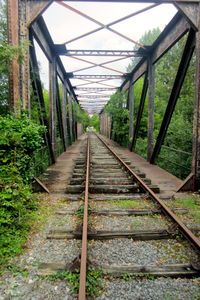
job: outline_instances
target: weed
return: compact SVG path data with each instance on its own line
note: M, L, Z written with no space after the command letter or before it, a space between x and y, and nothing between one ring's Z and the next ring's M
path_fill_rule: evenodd
M155 280L156 278L156 276L155 275L146 273L147 274L141 273L132 273L134 274L128 273L123 273L125 274L121 275L121 277L124 281L137 280L147 279L150 280Z
M70 291L72 294L77 294L79 289L79 282L80 274L78 270L73 272L67 271L58 271L57 273L50 275L46 276L42 276L43 279L47 278L48 280L53 281L62 280L66 280L70 285L71 286ZM100 291L102 287L101 278L102 274L101 270L94 269L92 268L88 268L87 274L86 287L87 295L93 297L99 295Z
M8 270L15 276L19 275L19 274L23 276L24 277L28 277L29 273L27 270L16 265L12 264L7 266L7 270Z
M102 288L102 282L101 277L102 279L102 274L103 274L101 270L92 268L89 268L87 274L87 278L86 285L87 295L90 296L94 297L99 295Z
M75 215L78 217L82 219L84 215L84 204L81 204L77 211L76 211ZM92 209L89 205L88 207L88 214L90 214L92 210Z
M195 221L193 222L200 224L200 207L196 197L191 196L191 197L181 199L177 199L173 201L173 207L180 207L185 208L189 210L188 215L189 216Z

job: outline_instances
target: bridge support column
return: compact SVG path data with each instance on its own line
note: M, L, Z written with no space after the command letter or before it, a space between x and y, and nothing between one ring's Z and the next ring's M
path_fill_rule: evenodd
M56 83L56 59L54 56L49 64L49 87L50 105L50 132L53 152L56 153L56 136L57 138L56 124L57 120L56 115L56 100L57 96Z
M192 168L192 172L194 175L193 179L194 189L197 190L200 188L200 3L199 6L199 22L198 31L196 34L196 77L195 82L196 86L195 97L194 117L193 136L193 153Z
M128 93L128 99L129 115L129 149L131 149L131 142L133 138L134 130L134 88L133 79L131 80L130 81Z
M146 70L143 86L141 96L140 102L137 115L136 124L134 129L134 133L130 149L130 151L134 151L132 150L135 149L136 141L139 130L140 125L144 108L145 101L147 93L148 87L148 73Z
M151 57L150 57L148 61L148 74L149 90L148 109L148 136L147 155L147 160L150 161L151 156L153 152L154 144L154 105L155 87L155 67L153 64Z

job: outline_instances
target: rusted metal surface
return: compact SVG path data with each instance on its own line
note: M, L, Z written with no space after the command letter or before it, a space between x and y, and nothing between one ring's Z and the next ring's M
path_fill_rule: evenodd
M153 151L154 145L154 106L155 88L155 67L153 64L152 57L150 56L148 60L148 84L149 88L148 105L148 132L147 136L148 136L147 155L147 160L149 161L151 157Z
M28 18L28 25L29 25L35 21L54 1L52 0L46 1L48 0L40 0L34 1L28 0L27 2L27 6L28 14L27 12Z
M195 92L194 111L193 132L193 140L192 161L192 171L195 175L195 189L199 190L200 186L200 32L199 30L196 34L196 50L195 48L196 56L196 64L195 85ZM199 6L199 10L198 8L199 18L199 29L200 27L200 3Z
M188 20L191 25L192 26L194 26L197 30L198 28L198 20L199 22L198 9L199 3L175 3L175 5L185 16Z
M84 208L83 228L82 231L82 244L81 257L80 276L79 295L79 300L85 300L86 298L86 285L87 265L87 245L88 225L88 199L89 185L89 181L90 161L90 155L89 142L89 138L88 136L87 145L87 159L86 174L85 189Z
M133 139L134 127L134 105L135 107L134 102L134 84L133 86L132 81L130 81L128 93L128 100L129 116L129 139L131 140Z
M31 81L34 94L35 97L38 104L39 118L42 125L46 126L45 138L45 142L48 148L49 154L51 161L51 163L55 163L55 157L52 146L51 139L49 131L49 125L46 110L43 93L41 81L40 79L39 68L36 55L34 46L32 46L33 44L33 37L31 29L30 32L30 39L31 43L30 50L30 61Z
M108 146L106 142L101 138L97 135L98 137L102 142L111 152L117 159L125 168L134 179L138 183L140 187L148 193L151 198L159 204L163 212L170 217L171 220L175 222L182 233L196 248L199 252L200 250L200 241L188 228L172 211L172 210L167 207L164 203L143 181L126 163L122 160L110 146Z
M8 0L7 2L8 10L7 8L8 14L8 29L9 43L13 45L18 45L19 43L18 24L19 20L18 5L18 0L14 1L12 0ZM10 97L10 105L11 109L16 110L17 110L18 105L19 107L18 102L20 98L19 73L20 75L19 69L19 65L16 59L14 59L11 63L11 65L9 77Z
M143 86L141 96L140 102L137 115L136 123L134 131L134 135L132 141L131 148L130 146L130 151L131 151L135 148L137 136L138 134L141 121L144 108L145 101L147 93L148 87L148 73L146 70Z

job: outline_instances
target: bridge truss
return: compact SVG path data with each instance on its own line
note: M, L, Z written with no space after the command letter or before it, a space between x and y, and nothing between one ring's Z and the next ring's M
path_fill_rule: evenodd
M73 102L77 102L81 107L90 113L99 113L101 117L101 125L102 133L109 134L108 126L109 122L108 117L103 110L110 97L117 89L127 91L127 105L130 115L129 135L131 140L130 150L134 150L143 112L145 100L148 92L148 138L147 153L148 161L153 164L158 156L164 141L194 50L196 54L196 66L195 83L196 87L194 116L192 166L191 173L182 188L199 188L200 184L200 120L199 116L200 108L200 0L168 0L140 1L140 3L148 3L148 6L108 23L101 22L70 4L75 1L55 1L57 4L96 25L95 29L69 39L60 44L54 43L42 14L54 1L40 0L7 0L8 10L9 43L17 45L28 39L31 44L25 58L24 64L20 65L13 60L10 75L10 107L15 110L18 106L18 99L22 100L22 107L31 111L30 98L30 83L40 111L40 122L48 127L45 140L53 163L56 158L56 139L58 132L64 149L77 137L77 125L74 117ZM162 122L158 136L154 146L154 113L155 63L187 33L187 39ZM164 3L170 3L176 6L178 12L151 46L144 45L117 30L115 25L157 7ZM118 50L106 49L73 49L69 46L74 42L88 37L105 29L114 35L131 43L137 50L127 49ZM50 104L50 117L48 120L43 94L38 63L34 43L35 39L49 60ZM133 127L134 109L133 89L135 82L144 75L144 82L135 127ZM122 61L131 57L138 57L138 62L130 73L126 73L111 65L116 62ZM62 62L63 56L87 65L71 71L66 70ZM96 2L125 2L134 3L139 2L133 0L119 1L121 0L97 1L86 0L92 4ZM97 63L93 61L91 57L104 58L103 62ZM59 79L63 88L62 100L59 91ZM98 67L103 71L98 74L93 71ZM73 86L73 80L78 80L82 82ZM112 82L118 80L118 85ZM87 2L82 0L78 2Z

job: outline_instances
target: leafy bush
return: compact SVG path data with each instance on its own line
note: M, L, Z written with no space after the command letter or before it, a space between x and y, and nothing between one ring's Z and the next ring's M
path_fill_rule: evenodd
M43 127L34 123L24 114L20 117L9 115L5 117L0 116L0 250L0 264L6 263L10 257L20 252L23 244L26 239L30 227L31 217L37 208L37 203L32 194L29 184L33 175L33 164L32 159L35 151L40 148L43 142L42 136L44 131Z
M29 182L33 176L33 172L32 159L34 152L42 146L43 140L44 127L34 123L23 113L21 117L17 117L10 115L4 117L0 116L0 162L1 166L13 164L19 172L22 177L24 182Z

